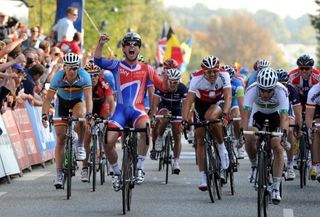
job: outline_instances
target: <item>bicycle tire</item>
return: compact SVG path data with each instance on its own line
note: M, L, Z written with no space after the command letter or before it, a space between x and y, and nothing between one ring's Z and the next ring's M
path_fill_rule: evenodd
M72 138L69 137L67 140L67 174L66 172L67 176L67 200L68 198L68 201L71 196L71 185L72 173L72 169L73 163L72 156L74 152L73 151L72 142Z
M258 165L256 177L258 179L257 182L258 182L257 191L258 196L257 199L257 207L258 217L262 217L262 216L266 217L267 216L266 209L266 205L265 203L267 202L265 197L266 189L266 184L267 186L266 179L266 170L265 157L263 152L262 151L258 153Z
M169 171L169 166L172 162L172 158L171 160L170 151L172 140L171 135L172 134L168 133L165 138L165 153L164 162L166 170L166 176L165 181L166 185L168 183ZM172 169L172 164L171 167Z
M126 214L127 208L127 199L129 187L128 181L129 177L129 160L128 151L127 147L124 147L123 150L123 154L122 171L122 202L123 214Z
M96 166L97 158L97 137L96 135L92 135L92 148L93 146L92 152L93 150L92 155L92 176L93 174L92 181L92 188L93 192L95 192L96 186L96 182L97 170Z
M108 168L108 166L107 159L105 159L104 150L103 152L104 138L104 134L100 131L98 131L99 149L99 158L98 160L99 164L100 180L100 184L103 185L105 181L105 176L106 170L107 168L107 173L109 173Z
M221 200L222 196L222 191L221 186L222 188L221 175L221 162L220 158L219 153L216 147L217 144L213 143L213 144L211 147L211 151L213 151L213 153L215 157L210 161L212 161L214 178L214 182L216 190L216 194L218 199ZM212 148L213 146L213 150Z
M216 187L213 185L215 185L214 178L213 168L212 166L213 164L209 162L212 161L213 156L212 155L211 146L210 146L208 138L206 138L204 145L204 153L205 151L204 157L204 161L205 171L207 179L207 186L209 194L210 199L213 204L214 204L216 195L215 192Z
M306 154L305 152L306 148L305 138L303 134L300 139L299 149L300 159L299 169L300 179L300 186L301 190L303 188L305 184L306 174L305 167L306 169L306 160L305 158Z

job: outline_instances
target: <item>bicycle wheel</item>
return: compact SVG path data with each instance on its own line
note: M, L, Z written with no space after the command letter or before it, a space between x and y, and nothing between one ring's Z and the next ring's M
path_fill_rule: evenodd
M73 161L72 157L74 152L73 151L72 142L72 138L68 138L67 141L67 169L66 173L67 187L67 200L68 198L68 201L71 196L71 187L72 171Z
M221 162L220 158L219 153L216 147L217 144L213 143L211 147L211 151L214 153L210 156L214 156L210 161L213 168L214 180L214 182L216 190L217 197L220 201L222 196L222 192L221 188L222 186L221 175Z
M100 154L98 154L98 158L99 166L98 166L100 174L100 181L101 185L103 185L105 181L105 177L106 169L107 167L107 173L108 171L108 167L107 160L104 153L103 149L104 141L104 136L102 132L100 131L98 131L99 147L98 145L99 150L96 152Z
M204 150L205 152L204 157L204 161L205 171L207 179L207 185L210 199L213 204L215 201L216 194L216 190L214 174L213 167L214 164L212 148L209 143L208 140L206 140L204 146Z
M92 164L92 188L94 193L96 186L96 176L97 170L96 166L98 165L96 165L97 159L97 135L92 135Z
M168 181L169 171L169 167L170 165L172 169L172 155L171 157L170 152L172 144L171 145L172 141L172 138L170 133L169 132L165 138L165 146L164 150L165 148L164 162L166 170L166 178L165 180L167 185Z
M300 188L303 188L306 182L306 158L305 160L306 152L305 154L306 147L305 138L303 134L300 139L299 149L300 159L299 169L300 179Z
M267 187L266 178L266 170L265 157L263 152L259 152L258 155L258 165L256 177L257 178L256 182L258 183L257 190L258 195L257 200L257 205L258 217L264 216L265 217L267 216L266 210L266 206L268 201L266 201L266 196L265 198L266 190L266 185Z
M127 201L129 186L129 181L128 183L129 177L129 160L128 151L127 147L124 147L123 149L123 153L122 170L122 200L123 214L126 214L127 208Z

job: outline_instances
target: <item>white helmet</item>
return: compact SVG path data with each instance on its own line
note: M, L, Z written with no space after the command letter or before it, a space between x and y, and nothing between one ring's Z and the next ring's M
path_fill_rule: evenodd
M258 71L264 68L269 67L270 67L271 64L269 60L263 59L259 60L257 63L257 67Z
M276 71L270 67L267 67L262 69L258 72L257 79L257 84L259 88L264 89L271 89L275 87L277 83L277 79L278 80Z
M64 55L62 59L63 59L63 63L66 65L75 65L79 66L80 64L80 58L77 54L73 53L68 53Z
M201 63L202 70L203 69L207 69L211 70L209 69L219 68L220 62L219 58L215 56L208 56L204 58L203 59Z
M166 72L167 75L169 80L180 80L181 76L181 74L180 70L173 68L171 69L167 69Z

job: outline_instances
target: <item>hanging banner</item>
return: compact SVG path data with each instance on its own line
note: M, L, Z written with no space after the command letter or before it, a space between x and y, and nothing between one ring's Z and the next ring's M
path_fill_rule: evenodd
M45 128L42 126L41 111L41 107L39 107L31 106L27 100L25 104L29 115L35 135L40 153L42 161L45 162L50 160L54 158L55 141L55 137L54 134L49 132L49 128Z
M9 136L11 143L13 149L21 171L22 170L29 168L31 166L28 155L28 152L25 145L24 146L24 141L23 137L20 133L15 121L14 117L14 113L11 109L7 109L5 113L3 114L2 115L3 122L4 122L7 133Z
M3 177L10 175L17 174L21 172L19 168L19 166L15 156L9 136L6 129L1 114L0 116L0 126L2 130L2 134L0 137L0 178Z
M28 112L26 108L25 103L20 103L22 104L17 104L17 105L14 111L14 118L17 125L20 133L23 137L24 142L24 146L26 147L29 159L31 165L39 164L43 163L38 147L36 138L35 137L33 126L29 117Z

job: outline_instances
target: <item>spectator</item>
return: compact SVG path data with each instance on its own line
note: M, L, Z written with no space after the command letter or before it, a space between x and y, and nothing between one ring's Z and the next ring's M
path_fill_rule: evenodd
M0 12L0 40L2 40L6 38L7 38L8 34L8 30L6 24L6 15L2 12Z
M77 20L78 16L78 9L74 7L68 7L67 12L67 16L59 20L53 27L50 36L51 38L56 32L57 36L57 42L59 43L63 41L72 41L74 35L77 31L74 26L73 23Z
M81 49L79 45L80 45L81 41L81 34L80 32L76 32L73 37L73 40L71 42L67 41L62 41L58 46L64 54L72 52L73 53L75 53L79 55L81 54Z

